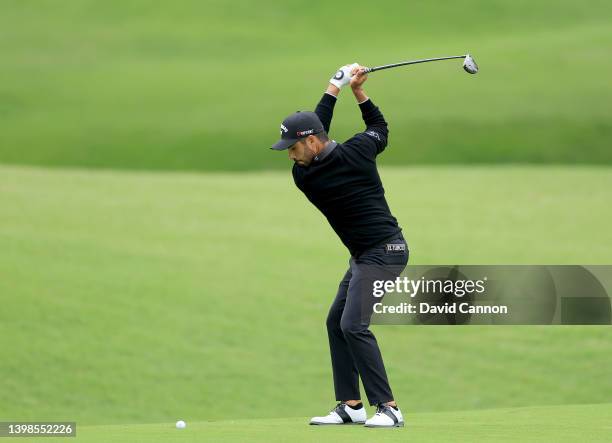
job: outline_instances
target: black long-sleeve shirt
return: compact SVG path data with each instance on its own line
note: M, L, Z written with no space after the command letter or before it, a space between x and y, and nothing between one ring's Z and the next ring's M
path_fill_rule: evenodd
M384 190L376 166L376 156L386 148L388 134L387 123L378 108L369 99L359 105L366 125L366 130L353 136L341 145L333 141L306 167L294 164L292 172L295 184L325 216L336 233L353 256L358 255L365 250L397 235L401 230L396 220L392 215L384 195ZM332 95L324 94L315 111L328 133L336 100Z

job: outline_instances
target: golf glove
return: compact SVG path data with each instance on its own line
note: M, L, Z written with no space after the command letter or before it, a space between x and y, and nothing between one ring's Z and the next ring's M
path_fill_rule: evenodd
M339 68L335 75L331 78L329 82L340 89L349 83L351 78L351 70L355 67L359 66L359 63L354 63L350 65L345 65Z

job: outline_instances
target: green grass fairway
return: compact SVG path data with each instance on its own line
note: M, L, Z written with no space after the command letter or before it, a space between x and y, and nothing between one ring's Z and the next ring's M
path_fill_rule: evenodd
M389 122L389 145L379 161L387 198L409 244L411 264L612 264L612 57L612 3L608 0L457 0L453 2L369 2L312 0L308 2L190 0L152 3L143 0L5 0L0 3L0 316L0 421L76 421L78 442L114 443L221 442L610 442L612 437L612 326L374 326L394 395L406 417L405 429L308 427L308 417L326 413L335 405L325 318L350 257L324 218L293 185L287 153L270 151L283 117L299 109L313 109L338 65L355 61L371 66L409 59L472 53L481 69L477 76L465 74L458 59L373 73L365 88ZM341 92L329 136L341 142L363 129L360 112L349 90ZM185 431L173 427L179 418L188 422Z
M321 427L307 426L307 417L257 420L225 420L188 423L186 430L176 430L173 423L142 425L88 426L78 428L76 441L86 443L118 443L235 442L265 443L272 442L312 443L329 442L343 443L366 442L464 442L468 443L479 442L541 442L574 443L580 441L592 443L609 442L612 429L610 418L612 414L612 404L576 405L483 410L459 412L406 414L406 427L391 429L368 429L361 426L335 427ZM20 439L20 441L36 443L41 439Z
M338 283L347 266L348 255L323 218L294 187L288 171L242 174L131 173L54 170L1 166L0 175L0 347L5 355L0 366L0 419L77 421L80 425L215 420L225 419L227 409L244 419L308 416L326 411L333 402L324 319ZM381 170L393 213L400 219L411 248L412 263L551 263L610 263L612 168L463 167L455 168L413 167ZM397 400L409 414L509 407L611 403L612 327L431 327L375 326ZM412 420L414 429L436 429L434 416L426 415L424 428ZM223 424L202 424L213 433L223 432ZM274 422L252 423L255 429L275 428ZM306 438L332 430L301 430ZM582 424L559 421L559 429ZM494 418L503 425L504 413Z
M390 122L390 149L380 160L389 166L419 163L612 163L612 58L612 3L608 0L456 0L452 2L408 2L401 0L373 2L336 1L332 12L325 1L293 2L235 0L231 3L212 0L151 3L143 0L85 0L41 1L3 0L0 5L0 48L2 55L2 81L0 85L0 161L6 163L134 169L241 170L284 168L284 157L265 151L275 141L282 118L298 109L312 109L338 65L355 61L371 66L410 59L460 54L471 50L482 70L476 77L464 73L458 60L416 66L372 74L366 89ZM339 103L330 134L340 142L362 129L358 109L347 90Z

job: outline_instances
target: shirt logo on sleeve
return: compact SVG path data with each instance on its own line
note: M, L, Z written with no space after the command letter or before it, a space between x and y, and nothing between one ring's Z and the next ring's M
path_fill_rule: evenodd
M373 131L366 131L365 134L367 134L372 137L378 140L379 141L381 141L380 135L377 132Z

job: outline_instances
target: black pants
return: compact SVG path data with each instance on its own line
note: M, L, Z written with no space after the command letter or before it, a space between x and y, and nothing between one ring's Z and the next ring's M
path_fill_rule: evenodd
M335 394L338 401L360 399L359 380L360 375L370 405L392 401L393 397L380 351L375 337L369 329L372 305L375 300L372 295L373 280L393 279L399 275L408 262L408 249L401 233L395 237L356 256L351 256L349 262L350 266L341 282L336 296L331 306L327 319L327 326L331 356ZM387 244L404 244L404 249L399 248L387 247Z

